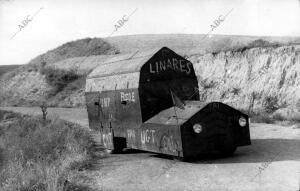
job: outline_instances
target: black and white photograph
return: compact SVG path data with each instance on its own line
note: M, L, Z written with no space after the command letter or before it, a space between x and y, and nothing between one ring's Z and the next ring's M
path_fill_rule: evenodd
M0 0L0 191L240 191L300 191L300 0L88 0Z

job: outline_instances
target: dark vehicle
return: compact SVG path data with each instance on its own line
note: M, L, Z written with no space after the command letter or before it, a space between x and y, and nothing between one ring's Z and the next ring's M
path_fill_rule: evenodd
M109 150L120 151L124 148L131 148L187 158L209 153L229 154L234 152L238 146L250 145L249 121L248 116L229 106L219 102L203 103L199 101L198 81L192 63L177 54L168 48L164 47L151 54L144 54L138 53L118 61L110 60L100 65L87 77L85 94L90 128L94 130L103 145Z

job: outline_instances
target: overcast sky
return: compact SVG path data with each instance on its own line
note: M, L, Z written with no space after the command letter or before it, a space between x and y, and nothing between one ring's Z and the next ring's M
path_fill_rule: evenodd
M0 0L0 65L7 64L24 64L34 57L69 41L89 37L106 37L114 31L114 24L125 15L128 15L137 9L122 28L113 34L113 36L137 34L185 33L200 34L206 34L211 28L210 24L221 15L224 15L233 9L224 22L217 28L213 32L213 34L220 34L276 36L300 36L300 0L87 0L89 1L80 0ZM22 21L32 17L36 13L37 13L27 25L19 31L19 26ZM10 38L17 32L18 32L12 39Z

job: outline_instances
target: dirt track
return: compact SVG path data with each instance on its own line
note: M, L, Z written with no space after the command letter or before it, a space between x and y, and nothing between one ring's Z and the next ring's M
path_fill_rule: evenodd
M170 159L158 154L143 152L128 152L124 154L116 154L110 155L106 158L96 157L90 167L79 171L77 177L83 177L77 181L91 186L96 189L103 190L176 190L180 191L185 190L267 190L300 191L300 129L289 126L285 126L262 124L252 124L250 129L251 133L252 145L238 148L234 156L226 158L204 159L194 162L184 162ZM50 115L56 115L66 120L79 123L83 126L88 127L87 115L85 109L75 109L53 108L48 110ZM39 108L0 108L1 109L15 111L27 114L37 115L41 114Z

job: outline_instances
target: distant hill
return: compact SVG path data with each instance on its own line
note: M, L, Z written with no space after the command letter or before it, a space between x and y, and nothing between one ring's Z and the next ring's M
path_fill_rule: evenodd
M248 47L250 43L256 40L260 40L265 41L272 44L277 44L281 45L288 44L300 44L300 37L274 37L252 36L226 35L214 35L210 37L206 35L200 34L145 34L143 35L135 35L121 36L106 38L105 40L118 49L122 53L134 52L137 50L143 51L147 51L151 49L156 49L161 47L166 46L170 48L176 52L183 55L200 54L208 53L213 52L217 52L241 48Z
M5 73L7 73L19 67L21 65L0 65L0 77Z
M183 55L202 54L213 52L217 52L248 47L259 47L274 44L280 45L295 44L300 44L300 37L264 37L254 36L222 35L214 35L211 37L201 34L146 34L144 35L136 35L120 36L105 38L88 38L71 41L51 50L32 59L28 64L49 64L71 58L92 56L101 55L105 55L126 54L135 52L138 50L142 52L160 48L166 46L178 53ZM253 41L261 41L254 46L253 45Z
M86 38L84 39L77 40L69 42L68 42L54 49L50 50L43 54L38 56L30 61L29 64L40 64L44 63L44 65L54 63L68 58L79 57L97 55L109 55L118 54L119 50L113 46L111 44L100 38Z

